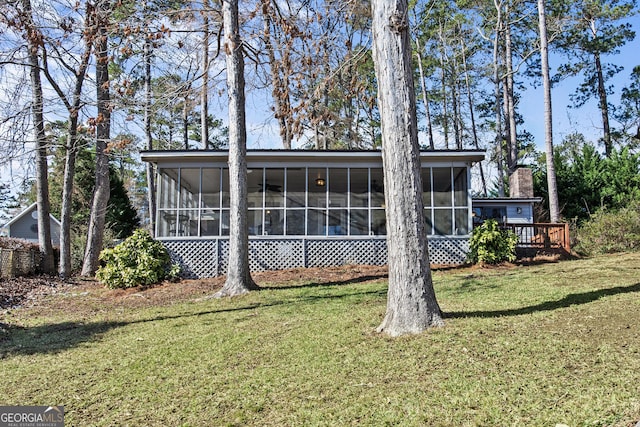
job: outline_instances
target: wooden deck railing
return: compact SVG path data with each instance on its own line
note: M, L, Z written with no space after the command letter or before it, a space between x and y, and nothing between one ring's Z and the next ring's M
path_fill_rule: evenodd
M570 244L569 223L543 223L521 224L512 224L506 223L503 228L510 229L519 237L518 246L528 248L553 249L560 249L570 254L571 248Z

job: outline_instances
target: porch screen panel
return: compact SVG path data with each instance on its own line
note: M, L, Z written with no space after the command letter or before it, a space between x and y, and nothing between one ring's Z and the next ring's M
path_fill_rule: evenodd
M165 169L160 169L159 173L160 179L160 190L159 205L160 209L169 208L177 209L179 189L178 188L178 183L179 169L167 168Z
M303 168L287 168L286 175L286 208L304 208L306 205L306 170Z
M177 236L198 236L199 209L201 188L200 189L201 173L201 168L181 168L179 184L180 188L179 209L178 215L177 232Z
M433 234L433 227L432 220L433 216L432 185L432 179L431 168L422 168L421 172L422 184L422 199L424 208L424 212L426 231L427 234Z
M468 184L467 169L460 167L453 168L454 190L454 204L456 208L454 211L454 235L467 235L470 231L469 227L468 190Z
M222 207L228 209L230 206L230 197L229 176L229 172L228 168L222 168L222 193L221 197L222 201Z
M328 209L328 225L325 234L330 236L343 235L347 235L348 227L347 229L348 217L348 213L347 209Z
M263 207L264 185L264 177L263 175L264 169L260 168L261 169L248 169L247 178L247 200L249 208L257 208L261 209Z
M371 209L371 235L386 235L386 215L384 209Z
M157 235L161 237L174 236L177 234L178 211L179 187L178 183L179 179L179 169L175 168L164 168L159 170L159 189L157 223Z
M434 228L434 233L437 235L451 235L453 231L453 213L451 209L435 209L433 222Z
M369 206L369 171L365 168L354 168L350 170L350 208L365 208Z
M266 209L264 216L264 228L263 235L284 235L284 209Z
M457 167L453 168L454 186L454 199L456 207L468 206L468 190L467 169L465 168Z
M366 209L351 209L350 212L349 235L369 235L369 211Z
M285 213L284 222L285 226L284 233L287 235L297 235L295 236L305 235L306 227L306 198L307 176L306 168L287 168L285 173L286 177L285 184Z
M202 168L202 185L201 208L208 209L221 207L221 168Z
M469 234L469 220L468 209L455 209L455 226L454 235L464 235Z
M219 209L215 210L203 209L200 215L200 236L220 236L221 216L221 212Z
M322 209L308 209L307 214L307 235L326 235L326 227L327 221L326 210Z
M370 187L370 191L371 195L370 200L370 206L373 208L384 208L385 204L384 191L384 180L383 173L381 168L370 168L370 178L371 182Z
M347 208L348 186L348 170L341 168L329 168L329 208Z
M286 235L305 235L305 209L287 209L286 212Z
M265 207L284 207L285 200L284 197L285 188L284 181L284 169L265 169L265 182L262 190L265 196Z
M325 168L319 169L314 169L310 168L308 174L308 207L326 208L327 204L326 196L327 186L327 171Z
M452 206L452 189L451 168L432 168L433 180L433 203L434 207L448 207Z
M247 218L249 235L263 235L263 209L249 209L248 212Z

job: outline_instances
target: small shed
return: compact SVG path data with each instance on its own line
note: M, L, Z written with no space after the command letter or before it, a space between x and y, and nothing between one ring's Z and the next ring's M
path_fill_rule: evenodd
M26 208L3 226L7 231L8 237L18 238L34 242L38 242L38 216L37 203L34 203ZM51 237L53 245L57 246L60 239L60 234L61 224L54 216L50 214Z
M534 204L541 203L543 199L539 197L518 198L518 197L497 197L493 198L473 198L473 221L474 225L478 225L488 219L494 219L503 224L530 224L534 223Z

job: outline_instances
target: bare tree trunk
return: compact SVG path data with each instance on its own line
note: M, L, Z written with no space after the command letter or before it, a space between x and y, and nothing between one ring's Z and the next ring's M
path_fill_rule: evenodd
M421 332L430 327L444 325L442 315L434 292L430 267L422 197L421 169L417 133L417 123L415 111L415 95L412 76L411 49L408 28L406 0L372 0L373 57L378 87L378 101L381 119L386 210L389 275L389 284L386 316L377 330L393 336Z
M497 159L498 181L498 196L503 198L505 194L504 183L503 146L503 137L501 103L501 89L500 66L499 43L502 24L502 17L501 4L494 0L494 4L496 9L496 16L495 37L493 47L493 70L495 105L496 125L496 134L495 143Z
M425 114L428 137L430 151L435 149L434 143L429 101L427 96L426 79L423 68L422 59L422 52L418 36L416 38L416 53L418 64L423 102L425 110Z
M440 60L441 64L441 77L442 93L442 97L443 121L442 119L443 126L443 130L445 146L445 149L449 149L449 135L448 112L447 100L446 81L446 57L443 32L442 27L442 23L440 23L439 32L441 44Z
M73 187L74 185L75 167L78 149L77 132L78 118L77 114L71 114L68 126L68 131L65 158L65 165L63 181L63 188L61 212L60 250L59 275L65 279L70 276L72 271L71 258L71 215Z
M44 101L38 54L41 41L39 31L35 30L35 25L32 19L32 9L30 0L23 0L23 5L28 31L27 39L29 52L28 56L32 95L32 114L34 122L34 133L36 141L36 191L38 218L37 217L39 249L42 257L41 268L44 273L51 274L55 271L55 265L53 248L51 240L49 191L48 182L47 144L44 124L44 116L43 109Z
M605 154L607 158L611 156L612 148L611 133L609 121L608 103L600 55L599 53L595 53L595 61L598 84L598 91L599 105L601 113L603 125L603 140L605 148Z
M550 222L555 223L560 222L559 202L554 160L553 133L552 131L553 125L551 86L549 65L548 58L548 44L545 9L545 0L538 0L537 4L538 8L541 58L541 68L543 81L544 97L545 119L545 139L546 157L547 179L550 215Z
M189 94L191 90L191 85L185 85L183 106L182 111L182 128L184 148L185 150L189 150L189 100Z
M461 48L463 65L463 69L465 76L465 82L468 104L469 102L469 108L472 134L474 143L474 147L478 150L480 149L475 119L474 106L474 100L471 92L469 74L466 57L466 47L464 41L464 36L460 38L461 42ZM487 198L487 187L485 178L483 165L482 162L478 162L480 173L483 192L483 196Z
M91 211L88 227L87 241L81 275L86 276L93 276L99 265L99 255L103 247L105 220L106 212L110 194L109 161L106 150L110 135L111 106L109 84L109 64L107 26L110 12L109 2L105 0L98 4L97 9L98 33L96 43L96 79L97 93L96 148L95 189L93 195Z
M462 150L463 146L462 139L462 135L461 116L459 102L459 89L457 80L457 65L453 63L452 69L453 73L451 81L452 102L453 116L454 135L456 143L456 149Z
M147 150L153 150L153 140L151 128L151 106L152 102L151 67L151 46L150 35L147 35L144 45L145 79L145 94L144 117L144 125ZM155 236L156 208L156 188L154 171L152 163L148 161L146 169L148 196L149 221L149 230L152 236Z
M239 31L238 16L238 0L223 0L223 18L225 33L225 46L227 70L227 81L229 100L229 162L230 198L230 224L228 268L226 281L222 289L215 295L216 297L240 295L259 288L250 276L249 261L247 207L246 127L244 81L244 59Z
M290 122L288 118L290 107L288 88L285 87L285 80L280 75L280 68L276 59L271 33L272 13L271 0L262 0L263 27L265 48L267 52L272 82L272 94L275 106L275 117L279 124L281 137L284 149L291 149L293 134Z
M209 73L209 40L210 36L209 21L209 9L210 7L209 0L203 0L203 42L202 51L203 55L202 62L202 78L201 101L201 147L205 150L209 148L208 106Z
M65 106L69 114L66 145L65 150L65 160L61 206L60 247L59 274L64 280L72 274L71 257L71 214L76 160L79 147L78 136L78 118L82 103L82 97L83 87L93 49L95 38L95 8L91 3L87 3L85 14L85 28L84 35L85 49L80 58L77 69L67 63L65 67L73 72L75 79L74 88L71 94L71 101L67 99L67 94L58 84L59 75L51 75L46 58L43 54L43 67L44 73L51 86Z
M508 22L509 16L507 14L505 26L505 61L506 73L505 77L506 83L505 87L506 103L506 113L508 120L509 130L508 134L509 138L507 141L507 154L508 174L510 175L516 170L518 159L518 150L516 124L514 92L514 75L512 59L512 48L510 24ZM507 12L508 14L508 5Z

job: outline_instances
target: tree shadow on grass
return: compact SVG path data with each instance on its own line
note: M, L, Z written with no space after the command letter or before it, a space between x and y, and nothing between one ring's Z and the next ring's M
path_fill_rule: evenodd
M604 297L621 294L640 292L640 283L627 286L621 286L574 294L570 294L556 301L549 301L534 305L519 308L502 310L447 312L444 313L445 318L469 318L473 317L480 318L486 318L512 316L524 315L544 311L551 311L576 305L581 305L593 302Z
M386 289L347 293L323 295L313 295L263 302L256 302L237 307L232 307L169 315L162 315L154 317L128 321L76 322L71 321L27 327L11 325L0 323L0 360L11 356L55 353L100 340L102 335L113 329L131 325L170 320L194 318L203 316L244 311L277 306L320 302L326 300L333 300L371 295L378 297L386 296Z
M306 288L327 287L361 283L379 280L387 279L389 275L385 274L371 275L365 275L348 279L336 281L320 282L322 281L290 285L267 285L259 289L261 290L280 290L299 289Z

